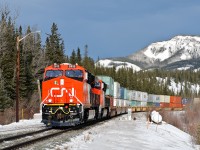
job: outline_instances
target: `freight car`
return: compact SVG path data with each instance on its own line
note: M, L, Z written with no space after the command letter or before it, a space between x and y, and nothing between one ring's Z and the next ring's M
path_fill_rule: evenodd
M117 108L113 104L113 86L114 80L110 77L94 76L84 68L78 65L74 65L66 63L61 64L54 64L45 68L44 77L42 84L42 122L48 126L74 126L78 124L83 123L89 120L99 119L103 117L108 117L113 116L117 114ZM119 114L122 112L118 112Z

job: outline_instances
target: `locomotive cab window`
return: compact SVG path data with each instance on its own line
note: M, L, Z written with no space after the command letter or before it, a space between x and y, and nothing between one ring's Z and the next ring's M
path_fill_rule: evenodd
M47 70L45 76L45 80L46 80L54 78L61 76L62 76L63 72L62 70Z
M82 81L83 79L83 71L81 70L66 70L65 75L67 77L72 78L76 80Z
M100 82L95 82L94 88L99 89L101 89L101 85Z

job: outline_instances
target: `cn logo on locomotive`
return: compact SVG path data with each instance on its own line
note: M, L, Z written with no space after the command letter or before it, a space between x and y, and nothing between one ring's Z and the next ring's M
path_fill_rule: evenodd
M71 89L71 93L69 89L68 90L65 88L61 88L61 89L58 87L54 87L50 89L51 98L52 97L63 97L64 93L64 92L69 93L67 94L71 97L75 96L75 92L74 88ZM60 91L60 95L56 95L52 93L57 93L52 91Z

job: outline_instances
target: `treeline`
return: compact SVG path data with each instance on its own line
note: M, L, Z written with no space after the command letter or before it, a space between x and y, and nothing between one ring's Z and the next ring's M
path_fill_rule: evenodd
M59 31L56 23L52 23L50 30L50 34L48 34L44 46L42 43L40 34L35 32L29 25L25 30L21 26L17 27L14 19L10 16L9 11L5 9L6 10L1 10L0 21L0 112L7 108L13 107L15 105L16 95L16 61L17 55L16 40L18 36L21 39L19 43L20 55L20 82L19 86L20 90L20 106L32 107L36 102L40 103L37 91L37 80L42 78L43 69L47 66L56 63L63 63L68 62L73 64L77 63L87 68L87 70L96 75L107 75L111 76L123 86L133 90L145 91L149 93L159 94L176 95L175 91L168 89L171 79L174 79L176 83L181 83L183 87L178 94L185 96L197 95L198 94L191 91L191 83L199 83L199 72L187 71L172 71L172 72L161 70L144 71L134 72L133 69L123 68L116 70L116 68L107 68L97 65L95 67L95 62L92 58L88 56L88 46L86 45L82 51L83 55L81 53L81 48L73 49L71 55L67 56L66 54L64 42ZM160 81L156 78L160 77Z
M172 71L159 69L149 70L144 70L137 72L130 68L121 68L117 70L116 71L115 67L111 68L106 68L99 66L98 65L95 69L95 74L101 74L111 76L117 81L119 82L121 86L126 87L129 89L133 90L142 91L146 92L150 94L167 95L177 95L188 98L191 98L199 96L199 89L198 85L200 85L200 71L195 72L191 70L170 70Z

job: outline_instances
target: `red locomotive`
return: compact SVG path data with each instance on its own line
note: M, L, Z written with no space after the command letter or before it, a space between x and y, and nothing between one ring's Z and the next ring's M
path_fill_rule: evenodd
M109 116L110 106L105 104L105 93L107 86L104 82L96 77L90 73L84 68L78 65L74 65L66 63L61 64L54 64L45 68L44 77L42 84L42 122L49 126L73 126L84 122L91 119L96 119L104 117Z

